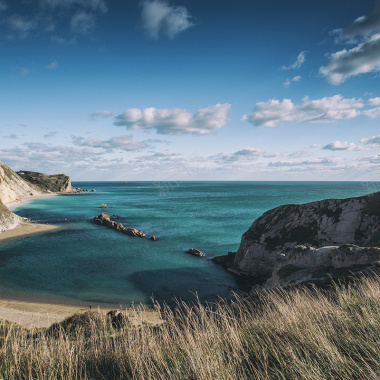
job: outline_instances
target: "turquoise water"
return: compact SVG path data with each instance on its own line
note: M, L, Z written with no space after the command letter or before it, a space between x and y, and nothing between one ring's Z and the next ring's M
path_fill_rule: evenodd
M14 211L21 215L41 222L60 225L59 230L12 240L0 245L0 293L4 296L28 300L51 301L82 304L125 306L131 303L150 303L152 296L157 300L173 303L173 297L185 300L193 300L196 292L202 301L231 296L229 287L237 288L235 278L209 259L214 256L237 250L242 234L249 228L253 221L267 210L282 204L307 202L327 198L336 198L362 195L380 189L380 183L344 182L180 182L107 182L77 183L73 186L89 189L96 189L96 193L86 193L75 195L62 195L38 199L19 205ZM110 229L92 224L92 218L104 210L98 208L104 201L108 206L107 213L120 215L124 225L143 230L147 236L156 235L158 241L127 236ZM205 258L194 257L183 252L193 246L207 253Z

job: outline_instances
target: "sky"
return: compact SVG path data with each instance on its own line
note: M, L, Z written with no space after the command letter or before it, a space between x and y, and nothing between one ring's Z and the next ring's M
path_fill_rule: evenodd
M15 170L32 170L51 174L66 173L75 181L124 181L265 180L278 181L343 180L380 181L380 1L358 0L259 0L0 0L0 160Z

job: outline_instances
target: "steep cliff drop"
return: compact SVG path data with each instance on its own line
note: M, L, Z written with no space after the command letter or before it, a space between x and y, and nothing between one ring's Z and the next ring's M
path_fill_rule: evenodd
M215 262L222 264L227 270L241 276L246 276L252 279L254 283L261 284L267 287L284 286L310 281L322 280L343 272L356 272L369 267L380 260L380 192L354 198L340 199L330 199L298 205L284 205L268 211L255 221L249 229L243 234L240 246L237 252L214 258Z
M29 197L36 196L47 193L68 192L72 191L71 183L69 177L63 174L57 175L49 175L33 172L21 172L17 173L1 162L0 163L0 232L14 228L25 220L10 211L6 206L13 202L16 202Z

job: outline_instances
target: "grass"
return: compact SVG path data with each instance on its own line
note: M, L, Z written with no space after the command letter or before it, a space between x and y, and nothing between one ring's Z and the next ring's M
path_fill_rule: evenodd
M176 309L162 308L161 313L166 322L160 326L143 325L138 327L128 323L113 326L109 317L95 313L87 313L83 316L75 316L49 329L29 331L4 321L0 323L0 379L211 379L305 379L309 380L332 379L380 379L380 276L374 273L369 276L358 278L349 284L335 284L327 290L303 286L286 290L277 290L264 292L254 299L237 298L232 301L205 305L199 304L179 304Z

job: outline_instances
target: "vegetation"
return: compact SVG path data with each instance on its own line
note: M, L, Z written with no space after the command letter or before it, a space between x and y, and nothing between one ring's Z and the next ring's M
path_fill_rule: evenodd
M0 325L0 379L251 379L374 379L380 377L380 276L374 273L369 276L356 279L350 284L335 284L327 290L304 286L285 290L268 291L251 300L237 298L233 301L204 305L199 303L194 305L180 304L177 309L162 308L161 312L166 322L157 328L146 324L139 327L126 323L112 325L110 317L96 313L89 313L81 317L73 317L49 329L37 331L29 331L3 321Z

